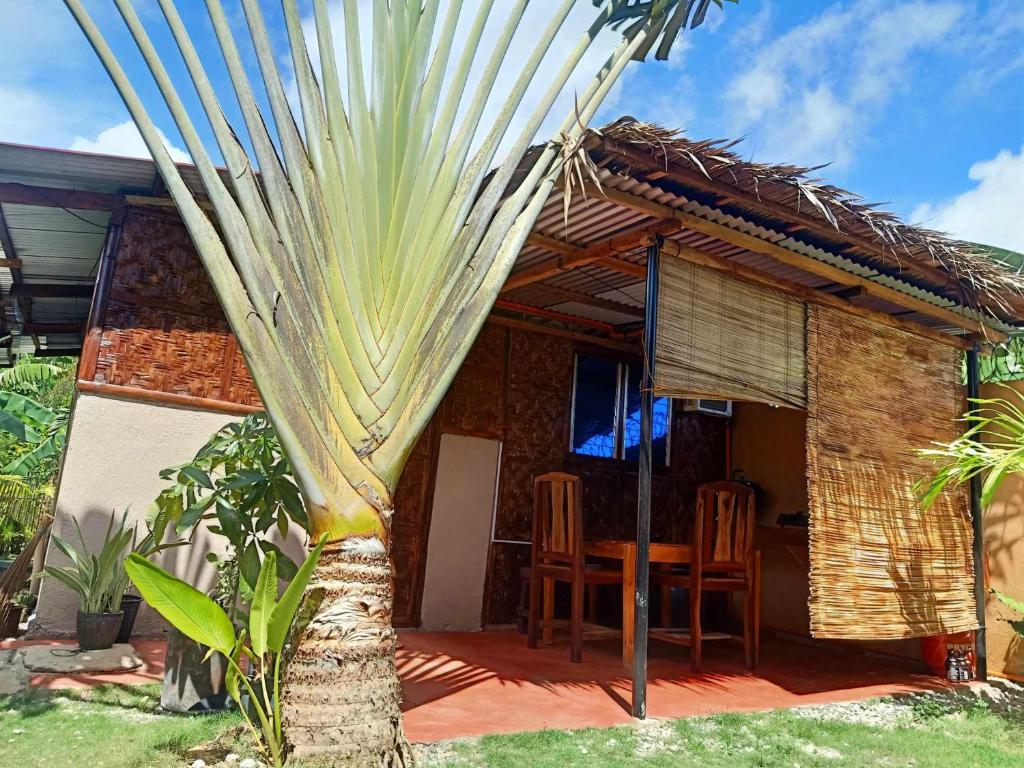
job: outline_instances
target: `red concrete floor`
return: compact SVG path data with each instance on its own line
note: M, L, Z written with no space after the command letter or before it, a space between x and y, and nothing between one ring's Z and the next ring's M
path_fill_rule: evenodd
M404 632L398 660L405 698L404 717L407 736L417 742L549 728L573 729L591 726L603 727L630 722L631 677L623 670L618 643L585 646L582 664L570 664L565 643L535 650L526 649L525 637L511 632L459 633ZM804 642L786 642L765 636L759 669L755 674L744 669L741 646L729 643L705 643L704 670L698 675L690 671L687 649L652 641L650 648L648 714L652 717L681 717L859 700L884 695L946 687L944 680L924 674L913 662L866 655L855 649Z
M570 664L565 643L535 650L526 649L525 637L510 631L471 633L436 633L400 632L399 671L403 681L405 730L412 741L421 742L550 728L565 729L608 726L630 722L630 678L622 667L617 642L585 646L582 664ZM868 655L839 646L780 640L765 636L760 667L755 674L742 667L742 648L735 644L705 643L705 669L699 676L690 671L686 648L651 642L647 714L653 717L681 717L859 700L877 696L947 687L943 680L923 673L913 662ZM161 680L163 669L163 640L134 640L133 644L145 663L138 671L100 675L36 675L31 684L49 689L86 687L106 683L136 684ZM24 645L27 641L2 641L0 649ZM36 641L32 644L64 645L71 641Z

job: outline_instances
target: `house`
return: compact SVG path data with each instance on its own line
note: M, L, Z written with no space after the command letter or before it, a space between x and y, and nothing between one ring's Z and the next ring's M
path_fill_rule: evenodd
M645 321L658 331L646 359L654 362L650 522L652 541L687 541L697 485L720 478L741 477L758 487L758 546L764 554L762 625L782 636L840 640L906 659L920 658L919 637L975 629L979 623L974 537L967 488L949 494L928 516L919 513L911 486L927 469L914 450L955 436L965 404L960 366L987 343L1005 340L1024 323L1024 280L977 249L905 223L794 167L746 162L720 143L695 141L628 118L588 135L587 148L601 183L573 196L565 215L561 191L552 194L471 352L414 451L398 488L393 533L397 626L461 630L514 623L522 592L521 569L529 563L532 477L557 468L582 477L587 537L632 540L637 530L641 397ZM200 263L151 161L0 144L0 232L10 275L6 322L17 351L34 346L45 354L81 353L76 404L56 501L58 533L76 518L92 533L118 508L141 514L162 487L157 471L186 459L223 423L260 409L259 397ZM1012 508L1013 523L986 530L993 586L1024 594L1024 579L1011 569L1024 510ZM58 585L44 584L37 619L41 635L72 629L74 602ZM987 651L991 672L1020 673L1022 660L1002 631ZM203 583L206 544L168 553L168 566ZM647 312L648 264L657 264L656 312ZM599 608L600 619L615 622L620 606L610 594ZM156 617L143 615L142 629L158 630ZM203 196L197 174L185 169L186 179Z

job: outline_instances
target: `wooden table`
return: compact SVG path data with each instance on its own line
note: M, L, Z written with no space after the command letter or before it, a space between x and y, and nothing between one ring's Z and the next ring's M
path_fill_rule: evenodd
M585 553L589 556L618 560L622 560L623 588L622 642L623 665L627 669L632 669L634 640L636 577L636 550L637 546L636 541L602 540L584 542ZM687 544L652 543L650 545L649 562L653 564L687 564L691 562L691 546Z

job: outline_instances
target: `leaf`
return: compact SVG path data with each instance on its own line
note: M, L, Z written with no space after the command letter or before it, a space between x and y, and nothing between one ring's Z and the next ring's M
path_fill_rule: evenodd
M245 639L245 630L242 629L229 656L233 663L227 665L225 680L225 685L229 694L237 703L241 704L241 696L239 683L240 679L239 667Z
M288 585L274 609L269 626L268 641L268 647L270 651L276 654L282 653L292 623L302 600L303 594L315 568L326 542L326 536L323 536L301 565L295 576Z
M257 656L262 657L267 651L268 628L277 598L277 588L278 584L276 562L276 554L272 551L266 554L254 588L254 595L250 610L249 623L250 640L253 651Z
M244 549L239 561L240 572L243 580L250 590L254 590L259 576L261 565L258 546L255 540L250 540Z
M222 608L206 595L136 554L131 554L125 564L125 568L136 588L148 604L156 610L176 628L194 641L227 655L231 654L235 645L235 632L230 620Z
M289 581L297 574L298 567L292 559L281 550L281 548L271 541L262 541L261 548L265 553L274 552L277 558L277 574L279 580Z
M214 486L209 475L201 469L193 465L186 465L181 468L181 475L207 489L213 490Z
M12 435L20 442L39 443L42 438L33 428L24 422L15 415L6 411L0 410L0 430L6 431Z
M993 590L993 594L1003 603L1010 608L1020 614L1024 614L1024 601L1021 601L1002 593L997 590Z

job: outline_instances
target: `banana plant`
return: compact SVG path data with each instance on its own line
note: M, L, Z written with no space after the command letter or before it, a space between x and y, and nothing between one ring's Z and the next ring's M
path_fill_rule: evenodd
M237 630L225 610L208 596L155 565L138 553L131 554L125 564L125 569L142 597L181 633L208 649L208 654L221 653L227 661L226 688L237 703L256 746L265 758L276 768L283 765L284 755L280 686L285 650L303 594L326 541L323 537L303 562L279 599L276 555L271 551L263 561L248 619L248 628ZM247 695L255 716L255 723L242 696ZM253 674L249 677L241 666L246 662Z
M285 715L296 754L330 755L335 764L400 764L409 758L398 707L388 552L395 489L407 457L472 345L538 215L604 99L631 60L667 56L680 33L702 22L713 0L551 0L538 6L546 20L527 32L530 49L524 56L511 52L530 0L509 0L502 14L494 13L495 0L429 0L340 0L340 14L332 14L327 0L312 0L312 20L304 20L296 0L281 0L289 70L285 74L260 0L240 0L248 39L243 53L221 0L205 2L243 125L232 126L193 38L207 31L184 19L173 0L157 0L181 60L164 61L130 0L113 0L195 165L209 203L199 201L170 157L133 77L127 74L81 0L64 0L129 109L199 253L302 491L314 538L325 533L330 540L319 574L329 585L316 627L290 664ZM610 27L620 34L551 139L527 155L527 150L584 57ZM592 23L562 55L551 50L573 9L593 5ZM185 98L170 73L183 65L195 90ZM544 61L558 56L556 72L531 88ZM325 701L316 691L345 689L352 693ZM485 31L493 20L499 36L485 44ZM195 118L211 129L212 142L203 139ZM501 104L496 116L484 119L487 103ZM246 65L251 43L258 78ZM294 80L294 102L285 85ZM226 175L214 165L222 157Z
M51 408L28 397L12 391L0 391L0 429L10 434L19 442L24 444L26 450L15 457L0 469L0 473L24 478L47 460L59 455L66 441L69 408Z

